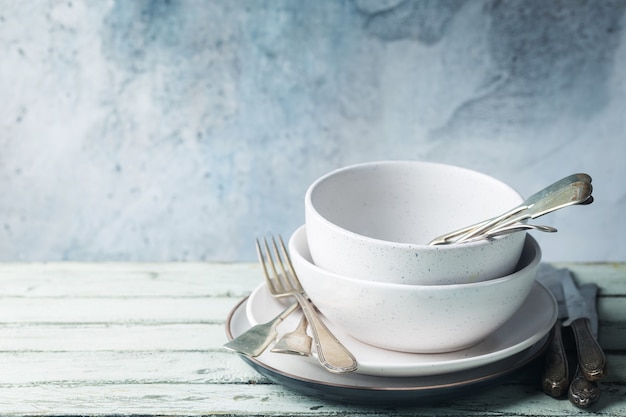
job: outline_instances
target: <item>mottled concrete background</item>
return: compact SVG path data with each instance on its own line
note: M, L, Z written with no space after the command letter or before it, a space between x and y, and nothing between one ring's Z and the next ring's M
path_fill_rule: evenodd
M626 139L626 34L624 29L626 1L363 0L101 1L0 0L0 261L92 260L101 261L254 260L253 238L269 232L288 235L303 222L303 195L308 185L321 174L347 164L378 159L412 159L445 162L480 170L502 179L526 195L566 175L584 171L594 176L594 205L569 209L544 217L541 222L561 229L557 235L538 235L547 260L579 261L626 260Z

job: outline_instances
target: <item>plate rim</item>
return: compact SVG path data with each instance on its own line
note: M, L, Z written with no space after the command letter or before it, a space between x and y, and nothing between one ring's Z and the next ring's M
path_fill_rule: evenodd
M400 400L422 400L427 394L443 390L466 389L488 382L496 380L521 369L538 359L546 351L553 332L553 327L538 341L529 347L517 353L498 361L471 369L483 368L496 365L500 362L504 362L518 356L520 357L512 366L470 379L432 385L418 386L413 385L401 386L368 386L319 380L285 371L269 365L258 359L239 354L238 355L255 370L271 380L275 380L272 376L295 381L299 384L307 385L309 389L305 393L327 398L322 388L329 389L341 390L354 395L354 397L343 398L339 401L351 402L364 399L356 397L356 393L365 392L369 394L376 393L385 396L390 393L399 394L406 394L408 398L400 398ZM226 321L226 334L229 341L233 339L232 324L235 316L248 300L250 296L246 296L235 305L228 314ZM379 380L405 380L409 381L423 379L423 376L402 377L369 375L359 374L360 378ZM385 399L377 395L371 399L378 402ZM426 394L420 397L411 397L407 395L417 393ZM448 373L451 374L469 372L469 369ZM287 386L298 391L303 392L299 387ZM278 383L285 385L280 379Z
M373 362L368 364L365 369L358 370L354 373L366 376L387 377L424 377L446 373L458 372L482 366L486 366L491 363L499 361L515 355L531 347L551 331L558 318L558 306L551 292L540 282L535 281L531 290L524 303L528 302L533 292L537 290L541 291L541 294L551 299L550 305L552 309L550 317L545 322L539 331L516 343L491 352L486 352L470 357L464 357L421 364L414 363L410 365L412 370L408 371L402 365L384 364ZM251 300L254 293L259 291L265 284L261 282L246 299ZM251 318L246 314L246 321L252 325ZM367 348L385 350L381 348L367 346ZM356 343L366 345L362 342L354 339ZM508 321L502 325L507 326ZM385 370L381 371L383 365Z

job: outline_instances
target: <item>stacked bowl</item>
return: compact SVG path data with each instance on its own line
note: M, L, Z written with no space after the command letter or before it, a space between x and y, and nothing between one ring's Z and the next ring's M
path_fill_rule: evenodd
M435 237L495 216L521 203L523 199L513 188L490 176L456 166L416 161L380 161L348 166L322 176L308 188L305 198L305 224L295 231L288 242L293 265L305 291L325 318L357 340L381 349L414 353L439 353L457 351L477 344L493 333L518 311L532 290L541 258L541 250L535 239L523 232L462 244L428 245Z

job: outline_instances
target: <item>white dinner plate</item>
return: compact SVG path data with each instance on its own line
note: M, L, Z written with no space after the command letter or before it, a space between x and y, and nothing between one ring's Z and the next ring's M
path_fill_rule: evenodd
M411 377L447 374L479 367L504 359L530 348L547 335L557 320L558 306L552 294L540 284L536 282L524 303L515 315L480 343L469 348L453 352L429 354L406 353L382 349L366 344L355 339L329 321L323 318L328 327L356 358L358 362L357 374L390 377ZM261 284L251 294L246 304L246 315L250 325L265 323L280 313L291 300L277 299L270 295L265 284ZM267 352L262 355L263 363L280 370L288 355ZM289 332L297 327L301 312L297 311L282 322L278 328L279 333ZM308 358L298 357L299 366L320 367L314 355Z
M240 355L242 359L258 372L270 380L298 392L327 400L360 404L385 405L422 404L445 401L462 396L466 396L506 380L516 371L529 373L530 377L539 380L541 360L542 355L548 345L549 335L545 336L525 350L489 364L462 371L426 376L404 377L372 376L355 373L338 374L330 373L316 363L294 355L279 354L266 351L258 357L252 358ZM247 298L233 308L226 321L226 333L230 341L252 327L246 316Z

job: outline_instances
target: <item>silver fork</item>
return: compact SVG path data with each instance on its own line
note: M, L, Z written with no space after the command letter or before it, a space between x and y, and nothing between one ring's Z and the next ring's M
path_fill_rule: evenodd
M284 297L291 296L295 297L310 325L312 335L316 346L319 362L329 371L335 373L351 372L357 369L357 362L353 355L346 349L324 324L316 312L314 307L306 295L296 275L282 238L279 235L280 252L276 240L272 237L273 256L266 239L263 240L263 248L257 238L256 244L258 257L263 267L269 292L275 297Z

